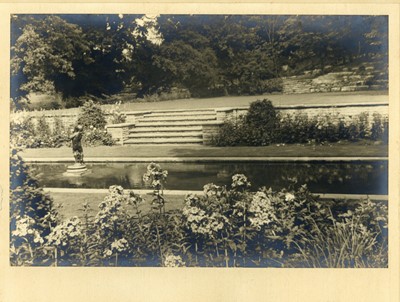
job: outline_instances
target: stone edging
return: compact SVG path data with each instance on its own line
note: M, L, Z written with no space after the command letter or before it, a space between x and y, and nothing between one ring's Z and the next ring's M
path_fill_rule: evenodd
M319 196L320 199L339 199L356 200L368 198L371 200L382 201L388 201L388 195L378 195L356 194L332 194L328 193L326 194L316 193L312 193ZM70 188L43 188L44 191L50 193L90 193L94 194L96 193L105 194L110 191L107 189L92 189ZM202 195L204 191L194 190L164 190L164 195L180 195L195 194ZM138 194L145 195L151 195L153 192L153 190L135 189L123 189L128 192L132 191Z
M230 162L343 162L356 161L360 162L367 161L388 161L388 157L179 157L181 158L173 157L85 157L85 163L113 163L158 162L196 163ZM45 158L24 158L24 162L39 163L68 163L73 162L73 157Z

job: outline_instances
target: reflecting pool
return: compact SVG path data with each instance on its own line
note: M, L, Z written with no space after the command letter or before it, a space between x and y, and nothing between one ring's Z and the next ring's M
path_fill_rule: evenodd
M168 177L165 189L176 190L202 190L204 185L211 182L220 185L229 185L234 174L238 173L245 174L251 182L253 190L263 186L271 187L275 190L286 187L294 180L299 184L307 183L309 188L312 192L325 193L364 194L388 194L388 161L358 161L356 162L336 162L332 163L322 162L269 162L257 163L253 162L217 163L161 163L162 168L168 170ZM48 187L75 188L107 188L111 185L116 184L128 189L143 189L147 187L142 179L148 163L96 163L87 165L91 173L78 177L62 176L69 164L30 164L41 186Z

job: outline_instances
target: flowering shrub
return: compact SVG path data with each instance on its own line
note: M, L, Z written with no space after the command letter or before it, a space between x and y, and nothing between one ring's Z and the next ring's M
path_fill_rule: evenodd
M264 192L257 192L253 197L250 204L248 211L250 215L249 214L250 225L261 231L261 226L267 226L277 219L274 214L274 209L271 201Z
M153 208L157 209L161 211L165 211L165 201L163 197L163 190L166 179L168 175L168 170L163 170L159 164L152 163L147 166L147 170L143 177L144 182L149 184L153 189L153 196L154 196L152 204Z
M106 112L110 115L108 119L108 122L112 124L125 123L127 118L125 114L120 110L121 101L117 102Z

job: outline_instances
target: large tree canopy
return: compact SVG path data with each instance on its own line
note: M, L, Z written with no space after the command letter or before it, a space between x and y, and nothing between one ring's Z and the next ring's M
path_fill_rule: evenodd
M359 61L372 61L384 68L387 66L388 20L386 16L360 16L208 15L166 15L156 16L132 15L13 15L11 19L12 30L11 45L12 99L17 100L32 92L60 93L65 100L86 95L104 96L124 91L141 96L171 89L175 87L188 89L193 96L209 96L221 94L253 94L267 92L272 88L265 85L266 81L288 75L302 74L305 70L316 69L324 70L327 65L336 66Z

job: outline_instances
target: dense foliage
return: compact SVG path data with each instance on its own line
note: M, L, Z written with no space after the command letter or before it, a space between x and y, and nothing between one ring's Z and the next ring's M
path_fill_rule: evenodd
M150 210L144 211L146 200L132 191L127 192L120 186L111 186L108 195L99 204L98 212L92 216L89 206L85 204L82 209L82 215L69 218L62 221L53 214L54 220L49 226L50 230L44 231L35 225L42 218L34 216L29 222L26 217L19 215L11 229L11 264L17 265L140 266L169 266L250 267L254 266L267 267L387 267L387 206L383 203L366 200L350 203L318 201L318 197L311 194L305 186L297 187L293 184L286 189L275 191L263 187L254 192L250 191L251 185L245 175L237 174L232 177L232 183L229 187L206 184L202 195L188 194L181 209L165 213L165 201L162 191L168 173L156 164L150 164L144 178L154 189ZM20 254L16 242L23 242L30 253ZM29 196L24 196L27 204L31 202ZM20 200L12 199L12 207Z
M388 142L388 117L375 112L372 117L367 113L361 113L352 117L348 116L342 116L337 113L329 113L311 117L306 114L299 113L285 114L277 111L268 100L252 102L246 115L240 116L236 119L227 120L213 139L214 144L220 146L226 146L247 145L262 146L274 143L283 144L328 143L342 141L354 141L366 139L367 140Z
M39 117L36 123L34 122L32 117L26 111L21 111L14 114L10 123L10 139L11 145L21 148L56 148L68 144L69 140L69 134L68 136L69 129L64 125L59 117L54 117L54 122L52 128L44 116Z
M78 117L77 124L82 125L83 127L83 137L82 141L83 145L89 146L104 145L113 145L114 142L111 136L105 128L107 122L105 114L101 108L99 104L94 103L92 100L88 100L82 105L80 113Z
M125 92L140 96L159 94L175 89L187 89L193 97L203 96L257 94L282 90L281 76L301 74L306 70L318 69L321 73L333 66L350 66L356 62L372 62L381 70L385 71L387 65L388 25L386 16L321 16L291 15L285 16L261 15L163 15L155 17L139 15L12 15L11 20L11 68L12 76L11 95L16 109L26 106L26 95L32 92L57 93L61 94L67 107L82 105L80 97L91 95L101 98L114 93Z
M56 116L52 118L53 120L52 125L44 115L37 118L35 123L32 116L26 111L20 111L13 114L10 124L10 140L12 145L24 148L57 148L63 146L70 146L70 136L73 130L73 125L68 127L62 122L61 118ZM82 125L84 129L84 133L82 141L83 146L113 145L114 141L105 128L107 122L105 114L100 107L91 100L88 100L82 107L76 123ZM110 108L111 115L109 123L125 122L125 116L121 113L118 108Z
M15 265L34 265L46 255L46 249L41 249L44 242L43 237L48 235L57 222L57 213L51 198L43 192L42 188L39 187L36 180L31 174L28 167L24 162L18 153L18 149L12 148L10 154L10 226L11 262Z

